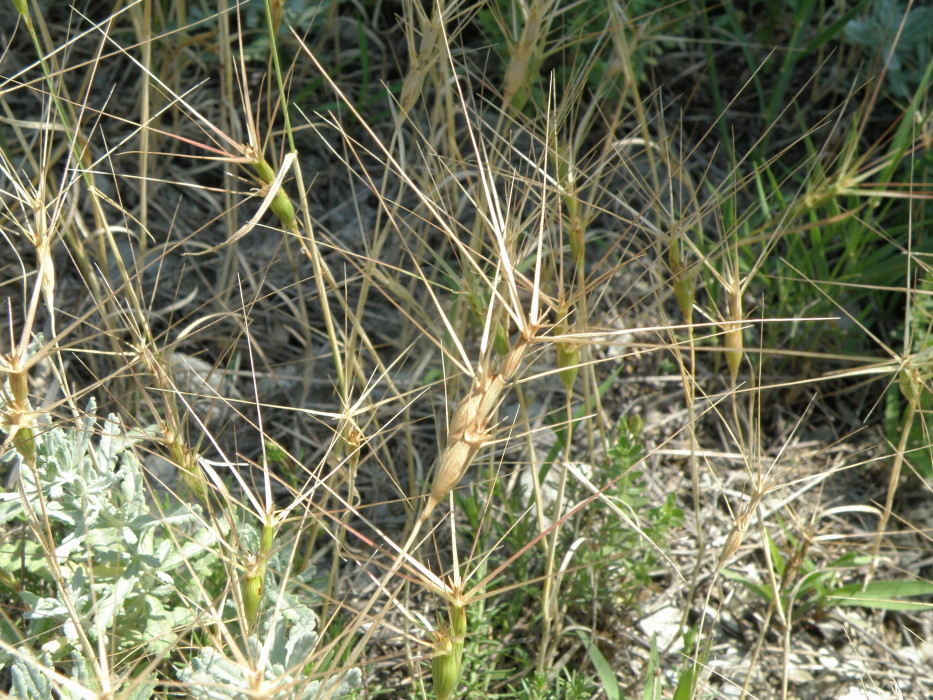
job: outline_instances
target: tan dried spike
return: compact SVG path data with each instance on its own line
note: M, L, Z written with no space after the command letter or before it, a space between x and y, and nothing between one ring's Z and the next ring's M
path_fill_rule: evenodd
M399 124L406 119L417 100L421 96L423 85L431 69L438 64L443 54L444 42L443 43L444 21L443 12L440 4L435 6L429 19L422 16L422 36L418 49L411 49L410 69L403 82L402 88L399 99Z
M748 509L736 517L734 524L724 543L718 565L719 569L724 565L734 556L741 546L744 540L751 522L752 510Z
M732 385L735 385L741 362L744 355L744 346L743 342L741 297L742 291L737 279L733 278L728 290L728 311L729 317L728 322L722 324L724 335L724 344L726 348L726 359Z
M733 526L724 543L717 566L717 570L723 567L738 551L745 539L753 517L764 495L764 490L760 488L753 492L746 507L735 517Z
M536 71L539 59L535 55L542 40L546 16L551 8L552 0L533 0L530 4L522 33L505 71L503 89L504 103L513 104L518 110L523 107L528 94L530 75Z
M475 376L469 393L462 399L449 424L447 445L440 457L434 481L422 518L426 518L434 509L457 486L481 448L490 442L491 431L489 423L500 403L505 389L509 381L519 368L533 336L526 330L516 342L502 362L502 372L492 374L481 369Z

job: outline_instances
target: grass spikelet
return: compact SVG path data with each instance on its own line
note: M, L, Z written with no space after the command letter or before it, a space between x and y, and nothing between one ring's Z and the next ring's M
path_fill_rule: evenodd
M577 273L583 275L585 262L585 223L578 188L576 167L573 162L573 156L571 148L566 144L560 144L554 147L553 157L555 162L558 179L562 194L562 199L566 212L566 231L571 254ZM551 142L557 142L558 138L555 132L551 137ZM550 129L555 130L555 126L551 125Z
M695 294L694 274L687 266L682 254L682 247L680 239L681 234L677 234L672 241L668 253L669 267L672 277L672 284L674 295L686 323L692 323Z
M16 430L13 442L13 446L23 459L27 465L35 466L36 461L35 433L33 428L29 426L20 425L15 426Z
M28 376L19 354L8 355L4 360L5 369L12 396L12 400L9 405L12 409L25 410L29 408L28 389Z
M723 545L719 561L719 567L723 566L732 559L741 546L745 538L749 528L754 509L748 508L736 517L732 528L727 536Z
M467 620L465 606L459 595L457 601L449 601L449 627L442 625L440 630L435 633L435 639L432 662L433 682L436 698L440 700L446 700L453 696L461 676L463 664L463 651L464 641L467 629Z
M202 502L207 503L209 499L209 489L207 480L200 467L197 463L197 457L195 451L170 428L166 427L164 431L168 445L169 454L174 464L178 467L181 480L188 491Z
M733 526L728 534L722 547L717 567L719 569L726 565L736 554L744 541L750 527L753 517L757 511L766 490L763 485L759 485L751 495L749 501L741 511L734 517Z
M243 578L241 584L245 618L250 629L254 628L258 620L261 607L265 573L265 556L250 554L247 561Z
M462 642L458 645L451 634L444 627L435 634L435 639L432 662L432 670L433 686L437 700L447 700L452 697L460 679L462 667Z
M728 322L723 324L724 338L724 344L726 348L726 359L732 385L735 385L739 369L744 353L743 335L741 325L742 316L741 301L741 289L736 276L732 277L727 291L728 297L727 304Z
M35 466L36 460L32 413L28 393L28 368L22 359L22 355L18 352L4 356L0 362L3 370L6 374L11 396L9 401L4 401L5 407L2 418L3 427L13 436L12 443L14 447L28 465Z
M543 40L545 19L552 3L548 0L536 0L530 3L521 36L513 52L505 72L503 88L504 102L513 106L520 111L529 97L531 76L536 73L541 60L541 50L540 45Z
M270 208L285 228L289 229L293 226L295 219L295 210L289 197L281 186L272 198ZM252 167L264 187L271 187L276 178L276 173L268 162L263 158L257 158L250 163Z
M264 558L268 557L271 554L275 531L274 520L270 517L264 522L260 542L260 556Z
M441 6L435 6L429 18L424 15L419 3L412 3L413 11L420 16L423 34L416 50L414 46L414 38L410 39L410 67L402 85L399 102L398 124L405 120L421 94L424 83L432 67L437 65L443 49L443 40L444 20Z
M269 0L267 7L269 14L269 18L273 35L277 34L281 25L284 11L284 0Z
M933 593L933 576L909 565L927 555L915 491L932 484L933 255L928 103L931 75L916 40L922 12L877 13L849 2L844 16L801 2L790 23L720 5L533 1L485 3L135 2L83 14L60 3L12 0L0 73L0 241L5 337L0 343L0 537L5 693L22 698L337 698L379 693L403 699L620 695L628 679L646 679L645 697L708 698L730 687L748 697L787 697L818 619L842 606L906 612L927 630L933 613L904 598ZM720 645L721 621L752 613L759 636ZM919 645L903 634L899 645L878 644L866 661L883 670ZM867 630L855 652L862 653L892 617L854 611ZM852 686L849 657L825 678L828 687ZM835 627L812 652L846 651ZM630 654L603 644L606 631L632 641ZM919 667L910 689L933 685L933 670ZM851 501L851 479L873 481ZM659 615L631 614L635 602Z
M579 347L576 343L563 342L558 338L556 345L557 365L560 371L558 376L567 392L571 392L578 374L580 357ZM569 331L565 314L555 328L559 337Z
M501 322L496 324L493 346L494 350L501 356L507 356L510 350L508 335L505 327Z
M449 424L447 445L440 458L431 491L422 517L427 517L441 501L445 499L451 490L457 486L480 449L490 441L490 422L503 397L503 393L508 383L518 370L531 341L532 334L527 327L502 361L501 370L495 373L482 369L476 373L470 391L460 403Z

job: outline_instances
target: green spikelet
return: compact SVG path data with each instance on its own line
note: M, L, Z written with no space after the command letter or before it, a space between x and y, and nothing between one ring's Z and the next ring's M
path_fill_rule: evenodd
M507 333L502 323L496 323L493 346L499 356L504 356L508 354L510 350L510 345Z
M679 238L675 237L669 249L669 267L672 273L674 294L685 320L688 324L692 323L693 315L693 305L695 298L694 271L688 268L682 256L681 245Z
M274 195L271 203L270 208L280 221L285 228L291 228L295 219L295 211L290 199L281 186ZM264 186L269 186L275 181L276 173L265 159L253 160L251 165Z
M432 664L433 678L433 684L437 700L448 700L452 697L458 685L461 673L462 657L462 645L458 646L450 636L443 629L436 634Z
M260 611L263 592L265 572L265 558L250 555L242 581L241 586L244 608L244 614L249 628L253 629L258 621Z
M434 651L432 660L433 684L437 700L448 700L453 697L460 680L462 669L463 646L467 627L465 606L451 603L449 611L450 623L449 630L443 626L435 635Z
M559 377L567 392L572 392L573 387L578 374L580 357L579 345L568 342L561 342L559 339L556 343L557 365L560 370ZM565 333L567 329L565 324L561 324L557 329L559 334Z

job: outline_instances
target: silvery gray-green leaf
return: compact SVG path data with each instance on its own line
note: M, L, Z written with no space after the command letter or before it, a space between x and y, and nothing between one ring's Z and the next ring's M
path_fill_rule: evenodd
M52 663L48 653L43 653L37 661L28 660L22 657L18 657L11 668L11 687L10 698L22 698L28 700L47 700L52 697L52 685L47 675L41 669L39 665L48 669Z

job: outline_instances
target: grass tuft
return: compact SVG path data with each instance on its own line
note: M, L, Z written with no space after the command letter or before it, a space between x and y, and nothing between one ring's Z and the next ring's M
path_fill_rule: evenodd
M933 675L924 671L932 578L926 510L933 470L930 325L931 123L927 9L897 2L767 3L753 12L728 4L529 0L360 2L134 3L112 7L17 1L0 6L0 246L0 287L6 331L0 344L0 693L23 698L530 698L790 697L810 692L812 659L834 658L817 679L826 696L848 697L869 683L911 698L931 695Z

